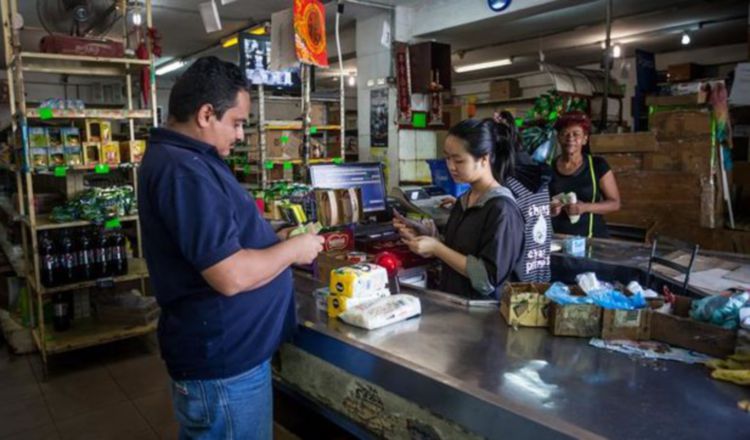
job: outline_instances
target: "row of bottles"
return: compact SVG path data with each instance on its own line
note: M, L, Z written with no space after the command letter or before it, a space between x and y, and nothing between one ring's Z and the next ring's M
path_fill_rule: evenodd
M53 287L71 283L127 274L128 266L125 235L120 231L106 231L102 228L96 227L63 229L56 237L46 230L39 233L40 275L42 284L46 287Z

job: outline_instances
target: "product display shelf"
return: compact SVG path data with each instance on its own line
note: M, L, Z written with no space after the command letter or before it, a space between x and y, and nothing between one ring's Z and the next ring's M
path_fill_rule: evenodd
M125 170L139 167L140 163L134 163L124 162L116 165L104 164L105 166L101 172L97 170L97 165L92 164L86 165L73 165L75 166L64 165L60 168L64 168L66 173L71 172L87 173L88 172L96 172L105 174L112 170L121 169ZM57 166L52 168L38 169L31 170L31 172L37 175L55 175Z
M302 121L294 121L274 120L272 121L265 121L264 126L267 130L294 130L298 131L303 129ZM339 131L342 127L339 125L320 125L310 124L311 131Z
M38 328L32 330L33 337L37 346L40 350L44 349L47 354L55 354L90 347L133 337L145 335L155 331L158 324L157 320L145 325L119 324L97 322L93 317L83 320L77 320L72 328L63 332L57 332L50 329L42 334Z
M128 273L123 275L108 277L68 284L52 287L46 287L41 285L37 285L35 279L31 279L32 288L43 295L47 295L55 293L108 285L115 283L119 283L138 280L149 276L145 259L141 258L133 258L128 260Z
M151 119L153 114L150 109L136 109L132 110L124 109L54 109L34 108L32 109L27 109L25 113L26 117L32 119L111 119L115 120L130 119Z
M154 71L153 43L149 32L142 32L143 40L134 43L144 44L148 51L146 59L99 57L21 51L25 30L12 29L19 0L1 0L0 7L2 17L5 70L9 93L9 112L16 120L11 126L14 132L12 136L25 144L16 148L23 153L22 163L32 163L29 136L22 135L32 126L43 126L49 123L76 123L80 127L84 119L102 119L125 123L123 137L130 141L136 141L136 124L157 125L156 84L153 77L144 92L149 97L147 108L137 108L140 94L134 85L145 66ZM28 167L15 167L17 191L21 199L22 240L27 282L34 305L34 320L39 325L33 331L46 370L48 355L148 333L155 329L155 324L137 327L117 326L98 324L85 329L81 326L62 333L51 332L45 314L43 294L80 289L97 286L110 287L125 281L140 280L141 291L145 293L148 274L143 257L141 227L136 215L119 218L120 222L134 222L135 241L131 242L135 259L130 259L128 275L78 283L47 289L41 286L38 231L92 225L86 221L52 223L47 216L35 214L35 186L48 190L52 185L69 197L85 189L84 173L77 171L89 171L88 167L76 167L54 174L60 180L50 179L46 170L34 170ZM58 109L31 104L26 100L29 81L24 76L28 75L55 74L70 76L104 76L119 78L124 89L125 105L115 108L106 108L106 104L93 105L90 101L86 109ZM153 27L152 0L146 0L138 5L144 17L142 24L144 30ZM112 37L126 42L131 30L129 20L121 20L121 27L116 26L110 32ZM124 180L132 182L137 194L138 167L129 166L130 170ZM121 184L120 176L95 179L103 185ZM132 5L124 2L122 14L127 16ZM119 222L104 225L117 228ZM106 175L106 169L100 171Z
M37 216L34 228L39 231L44 230L71 228L96 225L94 222L83 220L61 223L52 221L47 214L43 216ZM116 218L121 222L129 222L138 221L138 215L128 215ZM22 220L25 225L30 228L32 227L29 217L24 216Z

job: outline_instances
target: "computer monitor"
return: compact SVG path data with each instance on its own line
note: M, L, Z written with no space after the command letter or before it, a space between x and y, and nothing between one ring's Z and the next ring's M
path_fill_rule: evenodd
M360 188L362 195L363 211L366 216L380 216L385 214L387 210L386 200L387 196L383 167L381 163L346 163L341 165L331 164L321 164L310 166L310 173L311 183L314 188L336 189L356 187Z

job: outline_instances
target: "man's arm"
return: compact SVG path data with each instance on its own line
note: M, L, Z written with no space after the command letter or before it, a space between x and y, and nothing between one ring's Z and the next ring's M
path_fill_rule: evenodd
M322 249L323 238L310 234L305 234L290 239L263 250L243 249L238 251L201 272L202 276L213 289L225 296L232 296L242 292L259 288L267 284L292 264L310 264Z

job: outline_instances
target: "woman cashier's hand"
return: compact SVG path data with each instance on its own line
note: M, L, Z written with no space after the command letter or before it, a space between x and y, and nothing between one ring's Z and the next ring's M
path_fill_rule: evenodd
M571 203L564 206L565 211L568 216L579 215L583 214L588 212L588 203Z
M553 217L557 217L562 212L564 205L559 200L553 199L550 203L550 216Z
M404 240L404 241L412 252L423 257L433 257L437 248L441 245L441 242L436 238L429 236L420 236L409 240Z

